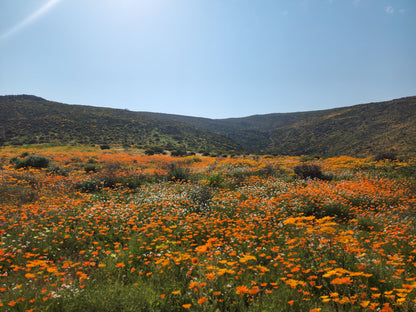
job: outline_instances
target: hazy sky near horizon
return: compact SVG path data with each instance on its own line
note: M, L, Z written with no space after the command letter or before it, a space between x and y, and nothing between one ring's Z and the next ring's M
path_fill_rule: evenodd
M68 104L78 104L214 118L239 117L257 114L316 110L392 99L416 94L416 0L71 0L0 0L0 95L29 94Z

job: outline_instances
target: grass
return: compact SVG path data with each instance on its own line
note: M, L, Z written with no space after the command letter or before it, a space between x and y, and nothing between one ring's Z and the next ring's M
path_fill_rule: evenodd
M387 165L390 171L386 174L386 163L345 157L310 160L334 179L300 179L293 169L306 161L299 157L237 157L231 158L191 157L175 158L162 155L144 156L135 150L125 151L74 149L69 152L55 147L27 150L29 154L47 157L55 168L60 168L67 174L59 174L49 168L15 168L8 160L23 154L23 149L0 149L0 206L0 309L7 311L381 311L416 311L416 227L414 223L415 194L412 190L413 179L401 173L413 170L415 160ZM100 171L87 173L84 169L92 160ZM183 179L173 179L181 173L187 173Z

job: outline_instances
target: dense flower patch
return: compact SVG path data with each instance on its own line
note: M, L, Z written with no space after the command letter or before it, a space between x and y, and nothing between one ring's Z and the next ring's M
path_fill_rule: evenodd
M0 308L6 311L259 311L416 311L416 199L413 181L408 177L395 174L397 170L414 166L414 162L373 162L369 159L343 157L312 161L322 169L326 179L298 179L292 169L301 163L300 157L239 157L233 158L146 156L134 152L90 151L29 150L26 152L48 157L55 168L16 168L9 160L23 151L1 149L0 192ZM178 180L168 174L171 167L187 169L187 179ZM97 171L87 172L84 166L89 163L96 165ZM90 189L79 187L87 182L98 186ZM111 177L114 184L106 185Z

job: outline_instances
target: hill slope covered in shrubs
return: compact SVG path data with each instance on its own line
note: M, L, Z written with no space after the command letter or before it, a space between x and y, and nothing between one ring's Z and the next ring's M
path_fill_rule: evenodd
M159 153L164 150L225 153L251 153L262 154L335 156L339 155L362 156L374 155L381 152L388 152L393 149L397 154L412 155L416 154L416 97L408 97L385 102L364 104L327 110L293 113L258 115L241 118L214 119L146 112L134 112L126 110L62 104L48 101L34 96L23 95L19 96L0 96L0 143L7 145L42 143L114 144L148 149L151 152Z

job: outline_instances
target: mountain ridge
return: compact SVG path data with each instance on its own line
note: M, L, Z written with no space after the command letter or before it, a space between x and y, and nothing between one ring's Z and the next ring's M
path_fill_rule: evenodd
M287 155L318 154L324 156L335 156L339 155L364 156L374 154L382 150L394 149L401 154L412 155L416 154L416 96L405 97L388 101L371 103L321 110L301 112L260 114L245 117L216 119L170 114L134 111L83 105L65 104L51 101L32 95L0 96L0 106L2 130L0 139L4 145L50 142L93 144L107 143L146 148L157 146L164 149L176 149L180 148L200 152L215 151L221 153L271 153ZM88 123L88 129L82 123Z

